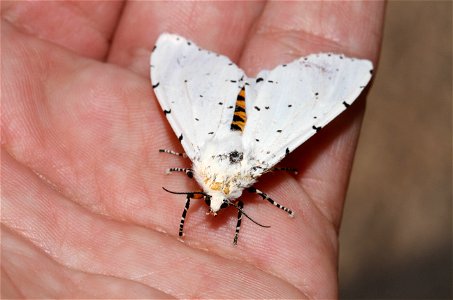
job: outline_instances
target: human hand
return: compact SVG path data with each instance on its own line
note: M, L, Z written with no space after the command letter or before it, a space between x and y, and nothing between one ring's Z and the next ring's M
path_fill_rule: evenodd
M299 176L277 173L264 175L256 186L279 202L293 209L296 215L294 219L255 196L244 196L245 210L258 221L273 228L263 229L244 219L237 248L232 246L237 211L229 208L216 217L206 216L207 206L193 201L186 222L184 243L177 240L178 226L185 199L163 192L162 186L181 191L198 189L196 184L181 175L164 176L165 168L188 165L189 161L157 153L159 148L181 149L152 92L149 77L149 54L158 35L163 32L173 32L193 40L202 47L228 56L250 75L310 53L336 52L377 61L384 6L381 2L287 2L283 3L243 2L209 3L183 2L127 2L122 9L119 2L2 2L2 97L2 297L48 297L69 298L120 297L161 298L169 297L238 298L333 298L337 295L338 233L345 192L364 108L364 99L359 100L343 114L283 161L283 165L299 168Z

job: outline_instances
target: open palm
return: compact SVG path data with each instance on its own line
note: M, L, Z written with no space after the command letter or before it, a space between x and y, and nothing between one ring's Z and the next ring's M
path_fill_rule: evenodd
M158 298L172 297L241 298L248 297L335 298L337 293L338 232L347 182L365 102L360 100L330 125L283 161L283 165L299 168L299 176L277 172L263 176L257 186L279 202L293 209L296 215L293 219L255 195L244 195L245 210L258 221L273 227L264 230L244 218L238 245L232 246L237 211L229 208L216 217L205 215L208 207L194 199L186 221L184 243L177 239L179 221L185 198L165 193L162 186L178 191L198 190L197 185L182 174L164 176L167 167L189 166L189 161L157 152L160 147L182 151L153 95L148 74L149 53L160 32L174 32L194 40L202 47L228 56L252 76L262 69L267 69L313 52L329 51L376 60L380 41L383 7L381 3L231 2L225 3L121 2L2 2L2 297L125 297Z

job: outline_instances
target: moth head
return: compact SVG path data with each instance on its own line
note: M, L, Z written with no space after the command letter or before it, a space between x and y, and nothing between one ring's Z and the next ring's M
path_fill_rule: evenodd
M225 195L221 192L212 192L206 197L205 198L205 202L210 208L210 214L217 215L217 212L221 209L225 208L229 206L230 202L229 200L225 198Z

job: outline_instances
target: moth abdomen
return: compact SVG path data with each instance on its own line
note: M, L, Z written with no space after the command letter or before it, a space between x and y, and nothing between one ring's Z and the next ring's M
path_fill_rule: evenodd
M236 100L235 109L232 122L230 128L233 131L239 131L242 133L244 129L247 118L245 108L245 85L240 91L238 95Z

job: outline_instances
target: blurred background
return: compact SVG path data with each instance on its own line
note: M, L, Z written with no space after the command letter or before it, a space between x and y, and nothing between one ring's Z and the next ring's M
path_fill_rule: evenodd
M376 298L433 299L452 298L452 61L452 1L388 1L381 58L374 84L369 94L366 114L352 175L343 218L340 243L340 295L342 299L365 298Z

